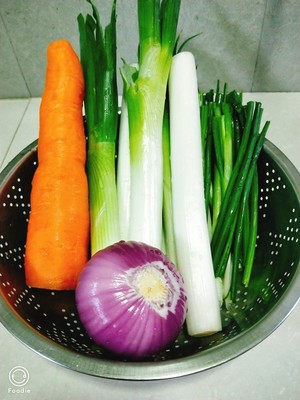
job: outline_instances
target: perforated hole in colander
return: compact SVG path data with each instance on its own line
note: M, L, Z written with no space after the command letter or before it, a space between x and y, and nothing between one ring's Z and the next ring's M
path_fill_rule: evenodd
M225 343L245 332L271 311L278 300L287 289L297 270L299 262L299 224L300 218L299 201L292 184L287 177L285 170L274 160L268 152L264 151L259 160L259 184L260 188L259 207L259 227L256 257L250 285L246 288L240 284L238 288L236 302L223 307L222 311L223 331L212 336L201 338L190 338L184 328L176 341L165 351L152 357L151 361L162 361L178 359L197 354ZM0 281L1 295L12 311L19 318L20 322L48 340L72 351L100 359L112 359L112 355L105 352L88 337L79 319L76 308L73 291L51 291L35 289L25 286L23 262L27 224L30 207L29 201L32 177L37 163L35 145L29 151L25 152L17 163L2 182L0 204Z

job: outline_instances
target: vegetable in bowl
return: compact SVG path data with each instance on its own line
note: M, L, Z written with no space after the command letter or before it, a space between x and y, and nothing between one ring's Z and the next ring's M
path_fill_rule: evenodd
M90 229L90 249L86 246L91 258L80 277L76 292L78 311L88 334L104 348L123 357L143 358L165 349L177 337L185 321L188 334L196 337L222 333L222 301L234 301L237 285L237 269L241 254L234 258L234 267L227 268L235 238L234 227L244 228L251 217L250 212L257 212L257 188L256 161L263 144L268 125L259 133L262 105L251 102L243 109L244 122L241 126L239 152L234 154L230 111L236 106L228 100L231 94L200 94L197 81L196 62L191 52L176 53L176 32L180 1L169 0L138 1L138 16L140 41L137 64L125 64L122 69L124 89L122 113L118 116L116 76L116 1L113 2L110 24L103 31L98 11L91 1L93 13L85 18L80 14L78 18L80 37L80 55L85 85L84 102L87 141L86 146ZM149 266L146 259L128 262L128 255L137 244L143 243L144 249L153 246L150 253L159 254L173 270L178 265L178 271L174 271L184 282L184 291L188 301L170 333L162 321L168 320L174 311L168 309L169 292L179 297L177 285L163 279L171 272L160 259L151 260ZM255 223L255 228L242 238L252 237L246 284L250 280L257 228ZM146 331L145 314L150 308L155 317L149 335ZM247 222L242 222L243 208L239 200L246 201L248 197L252 200L246 210ZM148 306L136 311L131 297L125 294L125 289L130 292L135 300ZM219 299L218 287L219 283L223 289ZM108 261L107 254L112 254L113 263ZM151 340L153 330L159 339ZM205 125L211 129L205 137ZM225 205L235 206L233 213ZM223 122L228 131L223 135ZM255 190L250 190L253 179ZM125 265L131 272L124 272ZM226 114L225 123L223 119L222 113ZM219 189L222 196L219 203ZM250 142L250 151L246 151ZM241 209L241 216L236 213Z
M76 292L76 303L80 318L86 330L95 342L111 352L127 358L140 359L159 352L168 346L178 335L186 318L186 295L182 278L175 266L161 251L143 243L121 241L98 252L90 259L80 276Z
M84 80L80 60L69 42L63 39L53 42L48 46L47 57L47 65L45 87L40 108L40 124L38 146L38 166L33 177L30 200L31 210L28 223L24 264L25 262L26 281L29 286L40 288L58 290L66 290L75 289L79 274L88 260L89 229L88 182L85 170L86 156L86 144L82 114L82 108L84 93Z
M295 174L284 157L277 152L267 140L258 162L259 205L257 248L249 285L245 286L240 279L243 272L238 264L238 280L235 291L236 299L232 298L232 304L228 304L228 290L225 291L226 298L221 309L222 323L222 331L207 337L190 337L184 325L177 339L160 352L152 355L141 362L130 361L121 356L113 354L114 350L104 350L91 339L80 322L76 307L73 291L59 291L34 289L25 285L23 263L24 237L29 209L29 194L32 173L36 166L35 154L27 155L32 149L25 149L19 157L17 162L1 178L1 202L4 206L1 210L2 234L0 239L1 249L1 295L0 299L1 319L9 330L30 347L42 355L68 368L97 376L126 379L158 379L175 377L202 371L234 358L252 347L272 332L288 315L298 300L299 286L299 254L297 246L299 238L299 174ZM215 107L215 111L228 114L225 105L228 96L217 93L215 103L206 98L203 105ZM248 198L250 202L246 209L246 221L250 220L250 211L256 204L252 199L257 192L255 182L255 190L251 189ZM213 193L208 189L208 209L217 211L218 194L209 197ZM166 185L172 198L173 190L172 185L175 172L171 170ZM241 255L245 254L247 233L240 243L242 252L238 257L238 262L242 261ZM216 189L218 180L216 171L219 164L210 170ZM219 124L222 128L223 116L217 116L214 133L218 132ZM161 248L171 253L167 236L164 230L165 241ZM20 207L18 190L20 190L25 207ZM167 147L164 162L169 160L171 149ZM225 281L229 271L226 264L225 276L217 278ZM223 136L216 135L214 139L222 141L213 144L222 144ZM171 260L177 260L178 252L176 248ZM120 168L116 166L116 173L120 183ZM115 161L120 161L120 152L118 152ZM206 143L213 138L209 133ZM209 151L211 146L202 146ZM235 292L230 288L230 297ZM201 74L201 63L199 59L199 70ZM214 243L218 244L222 242L217 239ZM122 111L121 118L127 114ZM187 305L191 296L187 296ZM170 224L170 231L175 228ZM286 206L283 213L282 204ZM246 223L244 226L254 225ZM200 315L195 317L200 320Z

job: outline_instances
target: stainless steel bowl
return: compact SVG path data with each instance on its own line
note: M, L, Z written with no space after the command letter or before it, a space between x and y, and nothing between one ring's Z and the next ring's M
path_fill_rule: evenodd
M237 302L228 309L222 309L223 331L209 337L201 338L190 338L184 328L176 341L166 350L142 362L132 362L119 359L101 349L87 336L77 314L74 298L74 291L52 291L29 288L25 284L23 263L26 232L30 207L29 200L32 177L37 165L36 141L25 149L0 173L0 320L7 329L23 343L44 357L63 366L83 373L110 378L136 380L147 380L171 378L190 374L211 368L230 360L255 346L275 330L286 318L299 300L300 286L299 268L300 264L300 174L285 156L271 142L266 141L263 151L259 159L259 183L260 187L258 244L251 284L247 289L239 286Z

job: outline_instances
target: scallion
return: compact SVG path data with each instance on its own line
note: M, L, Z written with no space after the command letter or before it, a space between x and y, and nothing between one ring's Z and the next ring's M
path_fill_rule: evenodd
M206 148L203 161L206 196L207 217L208 223L212 219L212 233L211 246L216 278L223 280L223 297L231 301L235 301L238 283L248 286L254 261L258 220L258 193L257 160L263 145L269 122L267 122L260 133L260 124L263 110L260 103L250 102L246 105L242 105L242 95L234 91L227 94L225 89L221 94L218 83L216 92L210 91L206 94L200 94L201 106L201 125L207 132L204 146L208 147L209 131L210 124L213 138L208 159Z
M81 14L77 17L80 35L80 55L85 81L85 97L84 101L88 140L87 165L89 187L90 207L91 254L119 240L120 236L119 225L117 195L115 177L115 166L116 142L118 123L118 98L116 72L116 1L113 1L110 22L103 32L98 11L91 1L87 0L91 5L93 12L85 17Z

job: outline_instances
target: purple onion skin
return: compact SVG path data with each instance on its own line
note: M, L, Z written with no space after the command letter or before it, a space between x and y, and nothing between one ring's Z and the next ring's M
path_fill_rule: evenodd
M80 318L88 334L97 344L115 354L132 359L141 359L155 354L165 349L178 336L186 316L186 295L182 278L175 266L160 250L142 243L131 241L121 241L96 253L89 261L79 277L76 293L76 303ZM158 297L151 295L151 289L144 283L150 282L144 277L153 276L158 277L158 282L167 283L159 286ZM144 296L143 287L147 295Z

